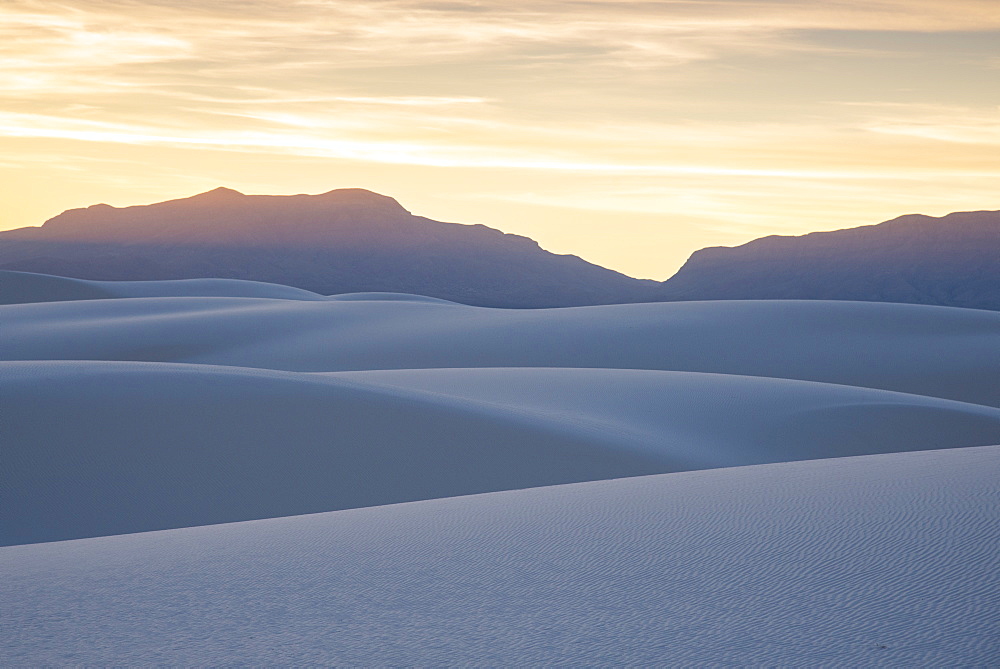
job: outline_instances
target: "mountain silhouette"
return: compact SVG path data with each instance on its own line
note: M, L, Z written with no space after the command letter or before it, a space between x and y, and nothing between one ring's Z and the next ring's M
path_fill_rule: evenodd
M825 299L912 303L1000 310L1000 211L957 212L939 218L916 214L902 216L880 224L800 236L769 236L735 247L712 247L696 251L678 273L664 283L657 300L782 299Z
M533 240L484 226L440 222L412 215L392 198L361 189L340 189L317 195L270 196L242 194L226 187L190 197L151 205L117 208L104 204L64 212L39 226L0 233L0 268L97 280L151 280L215 277L253 280L289 285L324 294L377 291L415 293L483 307L549 307L643 301L659 284L638 280L568 255L557 255L541 249Z
M148 205L118 208L103 204L66 211L40 226L0 232L0 268L95 280L152 280L214 277L251 280L292 286L323 294L381 291L418 294L479 306L534 308L638 302L737 299L817 299L899 302L1000 310L1000 211L960 212L941 217L907 215L880 224L800 236L769 236L735 247L711 247L695 252L676 275L664 282L635 279L575 257L550 253L530 239L484 226L441 222L411 214L392 198L361 189L340 189L317 195L270 196L246 195L224 187L191 197Z

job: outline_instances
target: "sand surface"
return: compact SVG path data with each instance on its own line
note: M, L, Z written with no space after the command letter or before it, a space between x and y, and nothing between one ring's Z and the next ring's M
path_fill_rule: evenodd
M326 297L281 286L229 280L114 283L0 271L0 602L0 664L596 665L983 666L1000 664L997 628L1000 431L1000 313L916 305L811 301L686 302L530 310L476 308L413 295L366 293Z
M996 629L1000 623L996 509L1000 446L819 460L583 483L260 521L0 549L0 591L5 609L0 659L5 664L250 665L705 666L995 666L1000 658Z

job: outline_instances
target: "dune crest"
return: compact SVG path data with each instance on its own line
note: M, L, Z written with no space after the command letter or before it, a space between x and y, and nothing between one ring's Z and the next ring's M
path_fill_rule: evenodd
M213 278L168 280L164 281L95 281L23 272L0 270L0 305L97 299L171 297L247 297L268 299L313 300L324 299L321 295L289 286L245 280Z
M1000 312L884 303L801 301L759 301L654 303L540 310L485 309L419 298L371 295L324 299L306 298L268 299L193 296L11 305L0 307L5 336L0 339L0 360L120 360L212 364L316 372L385 369L511 367L581 367L706 372L793 379L867 387L1000 407ZM182 282L167 282L172 290Z
M0 392L7 415L2 428L7 466L0 473L4 502L0 509L0 545L40 542L301 514L554 484L718 467L911 450L1000 443L1000 409L899 393L790 380L666 371L587 369L449 369L315 374L171 363L74 362L0 362Z
M4 466L0 468L0 664L167 665L705 665L972 666L996 664L997 481L1000 441L1000 313L943 307L834 301L734 301L655 303L530 310L484 308L394 292L325 296L284 286L229 280L110 283L8 273L0 275L0 296L17 303L0 306L0 439ZM200 207L250 198L236 192L202 195ZM363 193L334 193L330 198L371 199Z

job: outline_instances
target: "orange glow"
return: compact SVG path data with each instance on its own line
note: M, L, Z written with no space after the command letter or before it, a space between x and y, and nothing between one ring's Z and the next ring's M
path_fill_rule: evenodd
M996 186L1000 171L1000 103L995 84L1000 67L1000 5L992 0L886 0L882 2L781 0L682 3L550 0L530 3L330 0L287 2L75 2L69 5L13 0L0 6L0 179L0 230L37 224L67 208L104 201L117 205L153 202L225 185L250 193L322 192L339 187L363 187L395 197L412 212L443 220L485 224L533 237L551 251L574 254L636 276L665 279L698 247L741 243L765 234L792 234L872 223L915 211L937 215L957 210L1000 208Z

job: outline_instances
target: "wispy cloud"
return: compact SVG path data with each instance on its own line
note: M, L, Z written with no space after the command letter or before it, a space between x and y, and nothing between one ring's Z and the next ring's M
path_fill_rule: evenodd
M992 110L980 110L944 105L902 107L898 105L862 105L873 110L871 118L866 121L866 129L872 132L945 142L981 146L1000 146L1000 105Z
M778 194L790 184L816 194L827 181L880 208L879 190L857 186L865 180L946 202L942 184L995 177L1000 169L994 156L1000 137L995 89L1000 33L1000 2L983 0L535 0L531 2L399 0L73 0L6 0L0 4L0 130L5 164L17 164L16 152L80 157L76 144L138 152L154 163L169 151L188 152L193 166L210 154L223 175L226 154L263 160L350 162L350 176L375 167L390 190L427 180L428 168L451 170L439 190L495 198L517 193L521 204L610 207L624 213L697 209L749 225L775 213L757 193ZM176 166L173 170L186 188L197 178ZM489 173L490 179L472 177L458 190L464 171ZM538 180L549 184L546 194L534 188ZM568 182L589 184L583 194ZM305 171L286 178L309 179ZM597 181L616 184L607 192Z
M417 96L355 97L348 97L342 96L333 99L340 101L367 104L409 106L443 106L461 104L477 104L487 102L487 98L475 97L447 97Z
M883 165L868 169L823 168L817 163L785 168L742 166L734 158L729 165L724 161L647 162L639 163L588 160L587 153L564 157L552 147L548 150L485 144L469 145L396 140L351 139L352 133L319 135L286 130L223 130L176 132L166 128L0 112L0 134L12 137L62 139L80 141L199 148L246 152L272 152L303 156L369 161L391 164L506 169L643 176L703 176L830 180L926 178L930 176L1000 176L1000 165L993 169L941 169L933 164L900 166L890 170ZM332 130L331 125L296 117L257 115L253 118L300 130ZM794 156L785 156L785 162L794 162ZM835 165L828 155L825 162Z

